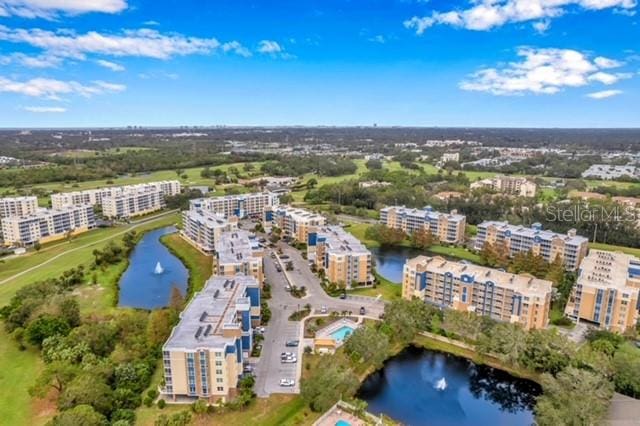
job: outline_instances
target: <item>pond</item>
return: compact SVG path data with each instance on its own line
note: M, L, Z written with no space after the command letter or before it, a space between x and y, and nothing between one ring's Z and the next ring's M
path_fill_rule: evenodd
M384 248L372 248L371 250L375 266L376 272L386 279L394 283L400 284L402 281L403 268L406 260L425 253L419 250L403 247L386 247Z
M172 287L176 286L184 296L186 292L189 272L179 259L170 252L160 241L162 236L176 232L176 227L165 227L147 232L142 238L131 253L129 260L129 266L120 279L119 306L152 309L166 306L169 301Z
M367 411L377 415L384 414L404 424L413 426L422 425L454 426L479 425L532 425L534 420L533 410L535 399L541 392L540 386L534 382L514 377L503 371L485 366L477 365L467 359L443 353L413 347L409 347L385 363L384 368L368 377L362 385L357 396L368 403Z

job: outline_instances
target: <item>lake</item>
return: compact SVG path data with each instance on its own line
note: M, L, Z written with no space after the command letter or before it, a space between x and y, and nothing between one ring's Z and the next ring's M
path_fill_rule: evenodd
M403 247L389 247L387 248L372 248L371 250L373 259L375 263L376 272L386 279L394 283L400 284L402 281L403 268L406 260L425 253L419 250Z
M168 250L159 240L163 236L177 231L175 227L170 226L150 231L145 234L131 253L129 260L129 266L120 279L119 306L152 309L166 306L169 301L172 287L176 286L184 296L186 292L189 275L188 271L181 261ZM154 271L159 261L162 271Z
M377 415L384 414L408 426L427 425L448 426L495 425L532 425L534 420L533 410L535 399L541 392L540 386L534 382L517 378L503 371L485 366L477 365L467 359L443 353L413 347L409 347L386 362L384 368L368 377L362 385L356 397L368 402L367 411Z

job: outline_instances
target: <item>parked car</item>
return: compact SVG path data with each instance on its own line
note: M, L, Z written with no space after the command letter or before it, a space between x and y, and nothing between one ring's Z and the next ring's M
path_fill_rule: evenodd
M281 359L284 359L288 357L293 357L294 355L294 353L292 352L282 352L281 355Z
M291 287L290 285L286 285L285 287L285 291L291 291Z
M289 256L284 254L279 257L284 260L286 259L289 259Z
M346 293L341 293L339 298L343 300L346 299L346 295L347 297Z
M248 364L244 366L243 371L243 372L248 373L250 373L254 371L254 367L252 365L248 365Z
M261 326L259 326L255 328L254 331L259 334L263 334L265 331L266 330L265 327Z
M321 315L322 314L326 314L327 312L328 311L326 306L324 305L323 305L320 310Z
M290 356L292 357L288 357L281 359L282 364L283 363L296 363L297 361L297 357L295 356Z
M287 347L297 347L299 344L299 340L290 340L285 343L286 348Z
M271 252L271 255L270 256L275 259L276 257L276 253L275 252Z
M366 311L365 307L363 306L361 307L360 308L360 315L365 315Z
M284 378L280 380L280 386L285 387L291 387L295 386L295 380L291 379L284 379Z
M275 265L277 272L282 272L282 269L280 265L279 264L276 264L276 267Z

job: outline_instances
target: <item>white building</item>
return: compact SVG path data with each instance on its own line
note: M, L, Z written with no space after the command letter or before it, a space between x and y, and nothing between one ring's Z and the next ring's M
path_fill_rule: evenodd
M20 217L29 215L35 213L38 208L38 201L36 196L22 196L20 197L10 197L0 198L0 218L17 216Z
M626 165L627 166L617 165L595 164L582 173L582 178L588 178L606 180L613 180L621 178L640 178L640 173L637 167Z
M455 210L448 214L435 211L429 205L422 209L408 208L404 206L388 206L380 210L380 222L388 227L402 230L407 234L411 234L418 230L428 230L438 241L458 244L464 242L464 237L466 222L466 216L459 214Z
M258 193L231 195L216 197L195 199L190 201L190 209L195 209L206 210L223 215L225 217L235 216L239 218L252 217L260 217L266 209L279 205L279 195L271 192Z
M52 208L58 208L70 205L80 205L84 204L97 205L102 205L105 198L116 197L128 193L155 191L159 191L162 197L180 194L181 186L180 182L176 180L170 181L159 181L140 184L92 189L86 190L51 194Z
M1 220L2 233L5 245L30 245L37 242L44 243L64 238L70 232L74 234L80 233L95 227L95 218L92 206L86 205L82 206L67 206L60 209L40 209L30 215L19 217L6 217Z
M150 187L146 190L141 190L136 192L132 191L125 192L114 196L104 197L102 200L102 214L108 218L128 218L148 214L161 209L165 207L164 195L160 190Z
M523 177L499 175L491 178L484 179L474 182L470 185L470 189L487 188L502 193L524 197L535 197L537 189L537 185L533 182Z
M222 233L237 230L237 218L233 217L227 219L222 215L203 210L189 210L182 213L183 223L182 235L201 250L207 253L214 252L216 243L219 239Z

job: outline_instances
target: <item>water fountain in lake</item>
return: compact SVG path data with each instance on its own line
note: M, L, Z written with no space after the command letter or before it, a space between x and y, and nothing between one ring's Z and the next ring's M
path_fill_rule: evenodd
M158 261L156 265L154 270L154 274L159 275L163 273L164 271L164 270L160 262Z
M436 382L435 386L434 386L436 390L441 391L445 390L447 386L447 384L445 379L444 377L442 378Z

